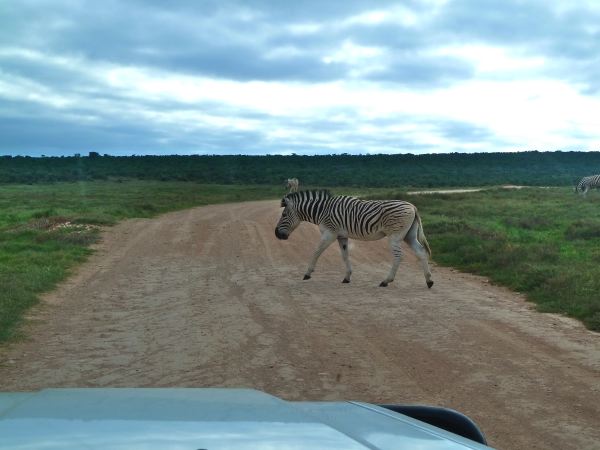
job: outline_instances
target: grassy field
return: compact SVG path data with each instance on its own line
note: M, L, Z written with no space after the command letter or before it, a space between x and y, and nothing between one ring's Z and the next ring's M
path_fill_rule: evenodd
M381 189L335 188L333 193L359 195L375 198L403 198L415 203L423 216L425 229L437 263L488 276L493 281L524 293L537 304L540 311L564 313L581 320L589 329L600 330L600 194L593 192L584 200L566 188L534 188L518 190L492 189L474 193L412 195ZM129 181L125 182L95 182L0 186L0 322L0 342L18 336L19 325L25 311L38 300L40 294L50 290L91 253L89 246L99 238L99 226L111 225L125 218L149 217L172 210L216 203L280 198L284 187L256 185L203 185L190 182Z
M592 191L586 200L576 195L569 188L528 188L520 190L495 189L463 194L396 195L417 205L423 217L425 231L432 248L434 260L440 264L487 276L495 282L526 294L528 299L536 303L539 311L563 313L581 320L589 329L600 331L600 194Z

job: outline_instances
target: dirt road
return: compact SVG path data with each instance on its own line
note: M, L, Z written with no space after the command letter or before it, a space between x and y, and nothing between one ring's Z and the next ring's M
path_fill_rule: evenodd
M500 449L600 449L600 335L588 331L571 319L536 313L521 297L476 277L433 266L435 286L429 291L415 258L408 252L395 281L386 288L377 287L388 271L390 260L386 241L351 243L350 254L354 269L352 284L341 284L345 270L336 244L324 253L311 280L301 281L309 256L317 242L318 230L305 223L286 241L277 241L273 231L280 212L277 201L203 207L169 214L156 219L127 221L107 231L95 255L32 312L26 331L31 338L0 350L0 390L28 390L46 387L196 386L254 387L287 399L350 399L378 402L427 403L453 408L472 416L482 427L492 445Z
M475 192L479 192L485 190L500 188L505 189L516 189L531 188L533 186L510 185L504 185L500 186L496 186L476 188L452 189L440 189L426 190L410 191L406 193L410 195L433 194L454 194ZM548 187L533 187L534 188L538 188L544 189Z

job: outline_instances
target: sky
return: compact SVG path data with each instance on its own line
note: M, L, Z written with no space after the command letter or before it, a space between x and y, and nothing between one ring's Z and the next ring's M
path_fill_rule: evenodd
M69 155L93 151L110 155L149 154L353 154L600 150L600 0L406 0L398 2L365 0L141 1L16 0L0 2L0 155Z

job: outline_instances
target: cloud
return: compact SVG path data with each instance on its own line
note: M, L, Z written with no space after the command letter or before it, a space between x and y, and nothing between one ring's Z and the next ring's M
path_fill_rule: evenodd
M373 23L368 20L368 2L329 3L324 7L322 3L256 2L252 10L240 4L203 2L199 3L177 2L178 8L170 4L108 1L100 3L51 2L38 10L26 1L20 14L14 4L8 15L13 29L4 31L5 42L14 41L14 36L45 36L23 39L28 49L51 54L63 54L106 63L151 67L196 75L238 80L289 81L318 82L360 77L361 73L353 69L355 61L331 58L345 42L370 42L383 48L390 47L390 38L394 43L393 50L404 49L418 50L421 34L393 22ZM377 78L412 84L427 70L429 79L436 79L434 73L448 68L449 64L432 63L430 59L417 62L418 56L394 54L394 63L380 70ZM317 27L314 33L298 33L305 18ZM463 72L452 69L459 65L454 61L450 68L455 75Z
M486 0L482 1L464 0L456 0L435 20L435 26L444 31L449 40L461 43L469 42L513 49L518 54L531 58L544 58L547 62L546 75L564 79L577 83L583 93L597 93L600 87L599 74L600 68L600 4L594 1L570 2L549 2L542 0L532 0L525 2L514 0Z
M600 108L600 10L596 2L556 3L534 0L431 0L395 2L343 1L286 2L261 0L254 2L187 1L75 2L68 0L24 0L5 4L0 14L0 153L55 151L145 152L254 153L484 151L517 149L598 148L600 135L591 112Z

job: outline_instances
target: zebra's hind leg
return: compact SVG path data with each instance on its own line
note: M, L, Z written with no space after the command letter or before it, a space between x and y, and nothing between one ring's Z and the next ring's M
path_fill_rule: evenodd
M309 266L304 276L303 280L307 280L311 278L311 275L315 268L318 259L325 249L331 245L336 239L336 235L327 229L323 229L321 232L321 240L310 261Z
M415 220L409 230L404 239L411 247L419 259L423 270L428 288L432 287L434 283L431 279L431 274L428 262L429 258L429 254L425 247L418 241L420 222L421 221ZM426 239L423 233L423 239Z
M402 250L401 245L402 239L401 235L397 234L393 234L389 236L389 242L393 257L393 261L392 266L388 275L379 285L381 287L385 287L394 280L396 274L402 258Z
M406 240L413 250L419 259L423 270L428 288L431 288L434 284L431 278L432 277L429 266L428 262L429 256L426 250L417 239L416 236L407 236Z
M346 266L346 272L345 277L342 282L345 283L350 283L350 279L352 271L351 266L349 259L348 248L348 238L338 237L338 241L343 260Z

